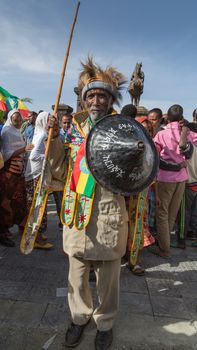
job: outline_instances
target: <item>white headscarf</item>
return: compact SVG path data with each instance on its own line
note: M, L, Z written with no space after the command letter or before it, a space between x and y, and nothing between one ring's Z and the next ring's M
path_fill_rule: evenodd
M35 127L34 135L33 138L32 143L34 146L33 150L32 150L28 159L25 176L26 180L27 181L28 181L39 176L41 172L43 162L45 154L45 147L44 142L45 136L47 137L46 127L47 125L49 114L48 112L40 112L36 120Z
M4 160L5 161L6 161L11 158L11 157L15 151L26 146L21 133L19 128L18 130L12 123L12 117L14 113L18 113L20 114L19 110L15 109L13 109L8 113L8 117L6 122L3 127L1 134L2 146L2 152Z
M44 111L40 113L39 113L36 120L34 134L32 142L32 143L35 147L37 143L40 138L43 134L44 133L46 133L46 128L48 120L49 114L49 113Z

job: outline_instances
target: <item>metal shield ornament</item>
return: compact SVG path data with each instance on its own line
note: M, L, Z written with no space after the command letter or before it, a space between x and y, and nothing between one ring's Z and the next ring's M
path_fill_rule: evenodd
M86 143L86 159L89 169L97 183L108 190L116 194L120 194L124 196L128 196L140 192L149 186L155 178L158 167L158 155L154 143L142 125L129 117L126 117L118 114L116 115L110 115L103 118L91 129L88 135Z

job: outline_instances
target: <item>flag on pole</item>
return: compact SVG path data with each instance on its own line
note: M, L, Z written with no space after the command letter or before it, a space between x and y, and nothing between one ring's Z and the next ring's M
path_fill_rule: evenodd
M8 112L13 109L18 109L24 119L27 119L28 113L29 112L27 107L24 105L22 100L17 97L12 95L6 90L0 86L0 118L2 118L3 112Z
M93 193L95 185L95 181L90 173L89 169L87 167L85 156L85 139L83 143L82 143L77 155L72 175L70 185L70 189L73 191L86 196L90 198L92 198Z

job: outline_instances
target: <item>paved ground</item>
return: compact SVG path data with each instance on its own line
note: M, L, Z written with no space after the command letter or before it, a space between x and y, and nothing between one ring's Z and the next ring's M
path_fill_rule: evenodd
M155 350L159 349L166 350L184 350L197 349L197 249L188 247L186 251L173 250L173 258L167 261L155 256L145 251L143 255L143 262L147 269L146 275L142 277L133 276L124 265L122 268L121 279L120 310L114 330L114 342L111 348L115 350ZM61 234L58 230L58 222L52 202L49 202L49 227L48 234L55 247L53 251L34 251L30 256L22 256L19 251L19 242L16 237L17 248L5 248L0 245L0 350L64 350L64 335L66 327L70 321L70 317L67 302L67 283L68 261L62 250ZM94 350L95 326L92 321L88 327L82 343L77 349L82 350ZM95 285L91 282L94 296L95 296Z

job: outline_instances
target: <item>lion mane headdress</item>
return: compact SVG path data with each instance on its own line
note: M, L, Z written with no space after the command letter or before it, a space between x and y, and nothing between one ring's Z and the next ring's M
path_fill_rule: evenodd
M78 84L81 100L84 101L86 97L87 92L91 89L103 89L109 92L112 96L114 100L114 103L119 104L122 97L121 91L126 81L125 77L113 67L109 66L104 70L98 65L94 63L92 57L88 56L87 62L83 63L81 62L83 69L79 76L79 80Z

